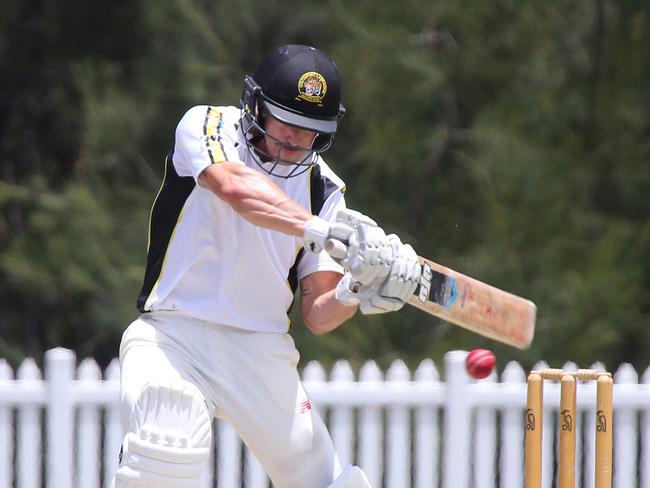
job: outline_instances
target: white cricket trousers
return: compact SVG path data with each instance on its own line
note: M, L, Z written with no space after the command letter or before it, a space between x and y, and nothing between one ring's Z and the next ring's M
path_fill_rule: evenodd
M162 380L181 379L193 383L204 396L208 409L214 417L223 419L235 428L244 442L260 462L276 488L325 488L342 472L330 436L321 418L310 404L297 372L298 352L290 335L286 334L248 331L189 318L174 312L154 312L141 315L124 332L120 348L121 382L121 409L122 423L126 432L134 432L132 414L137 398L148 383Z

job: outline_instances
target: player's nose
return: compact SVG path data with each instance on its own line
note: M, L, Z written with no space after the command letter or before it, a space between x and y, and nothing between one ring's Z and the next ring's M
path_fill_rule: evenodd
M281 138L285 143L293 145L300 141L301 133L301 129L291 126L285 126L283 133Z

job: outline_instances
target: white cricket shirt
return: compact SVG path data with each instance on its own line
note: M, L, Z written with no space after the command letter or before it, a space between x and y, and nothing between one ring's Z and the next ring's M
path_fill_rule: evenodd
M184 115L177 126L174 148L167 158L164 179L151 211L146 273L138 304L140 311L176 310L191 317L244 329L259 331L286 332L289 325L288 312L292 304L298 280L314 272L327 270L343 273L343 269L324 252L317 255L302 250L302 239L251 224L211 191L197 185L197 177L207 166L227 161L238 162L254 169L259 169L240 129L240 109L233 107L195 106ZM345 207L343 182L319 156L316 165L300 175L288 179L271 176L272 180L293 200L322 218L332 220L339 209Z

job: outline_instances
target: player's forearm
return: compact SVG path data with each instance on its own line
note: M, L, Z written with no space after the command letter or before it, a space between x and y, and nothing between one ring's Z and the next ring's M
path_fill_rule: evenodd
M299 237L303 235L306 223L313 218L312 214L284 195L280 195L263 190L249 196L245 195L231 202L231 206L248 221L259 226L273 229L291 235Z
M304 322L313 334L320 335L330 332L342 324L356 313L358 307L355 305L351 306L342 304L335 297L335 291L332 290L319 296L314 300L309 309L303 315ZM303 297L308 291L301 289Z
M199 179L202 185L208 187L248 221L259 226L273 229L290 235L299 236L303 235L305 224L314 217L310 212L291 199L264 174L235 163L224 163L209 167L202 173Z

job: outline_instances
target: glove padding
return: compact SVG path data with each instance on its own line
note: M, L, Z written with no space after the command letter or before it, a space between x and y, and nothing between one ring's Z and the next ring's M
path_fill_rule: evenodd
M354 280L362 285L370 285L378 281L382 281L388 276L393 258L393 252L388 238L382 228L378 226L374 220L356 211L349 209L343 209L338 212L335 224L344 228L352 228L354 232L347 237L347 250L346 255L338 260L341 265L348 269ZM338 231L332 235L338 239L338 234L342 231Z
M342 209L337 214L336 220L331 223L318 217L311 219L305 227L303 237L305 250L318 253L326 248L328 240L339 243L336 249L328 249L333 258L348 270L355 282L365 286L381 283L389 276L394 258L396 248L391 243L382 228L378 226L374 220L356 211L348 209Z
M377 280L369 285L364 285L356 281L351 273L346 273L339 283L336 289L336 298L343 303L349 305L359 304L361 312L366 315L390 312L400 310L413 294L420 279L421 267L417 255L411 246L407 244L402 244L398 236L393 234L388 237L395 258L390 267L389 274L383 281Z
M361 302L377 292L372 286L366 285L362 285L354 280L349 272L346 272L337 285L335 292L335 296L338 301L348 306L357 305Z
M306 250L315 253L319 253L324 249L326 241L330 233L330 223L319 217L315 217L306 223L303 234L303 245Z
M347 306L359 305L361 312L365 314L373 314L382 313L399 310L405 304L398 299L390 298L378 297L378 291L377 286L371 285L363 285L355 281L349 272L346 272L336 287L335 294L337 300ZM380 302L375 304L378 300Z
M392 312L400 310L413 294L418 285L422 271L422 267L416 253L409 244L403 244L395 234L390 234L389 239L395 257L391 266L388 276L379 286L377 292L372 294L360 301L359 308L364 315Z
M405 302L412 296L419 282L422 268L418 257L411 245L402 243L397 235L392 234L387 237L393 250L394 257L388 277L383 283L379 289L380 296L398 298Z
M347 223L340 221L330 222L315 215L305 226L303 233L303 246L307 251L318 254L325 249L327 241L331 239L342 242L350 242L348 241L358 242L355 236L355 229Z
M391 312L401 309L413 294L418 285L421 273L421 265L413 248L408 244L403 244L397 235L392 234L388 236L394 257L388 276L379 286L377 292L360 301L360 310L365 315Z

